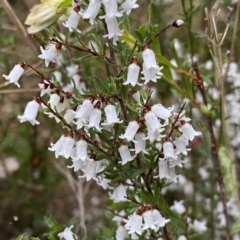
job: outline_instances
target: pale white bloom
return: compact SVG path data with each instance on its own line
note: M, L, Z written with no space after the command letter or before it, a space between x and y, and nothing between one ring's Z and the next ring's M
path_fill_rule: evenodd
M87 161L85 160L89 159L88 152L88 143L83 139L79 139L76 143L75 147L72 153L73 153L71 157L73 160L74 161L80 160L83 161Z
M182 132L185 137L189 140L191 141L193 140L195 136L197 136L201 135L201 132L195 131L193 127L189 123L185 123L183 124L178 128L180 132Z
M67 110L64 115L63 118L65 119L66 123L70 124L73 120L75 116L76 112L72 109L67 109Z
M83 118L84 121L89 116L91 112L94 108L92 101L88 99L85 99L82 104L79 108L76 113L75 118Z
M38 57L45 60L45 64L47 68L48 67L50 62L55 62L56 58L58 55L58 53L61 48L62 47L58 44L54 45L56 44L51 44L45 49L44 50L42 46L40 46L40 51L41 49L42 54L38 55Z
M123 165L130 161L132 161L135 157L136 156L131 156L129 149L127 145L121 145L118 150L119 153L122 161L121 164Z
M132 95L133 99L138 103L140 103L140 91L135 91Z
M75 30L79 33L81 33L81 32L78 28L77 29L78 25L80 19L79 8L77 5L75 8L74 7L70 13L68 20L64 23L63 24L64 27L68 28L70 32L74 32L72 31Z
M29 102L28 102L23 115L22 116L18 116L18 120L19 119L21 123L27 121L29 121L34 127L35 123L36 125L40 124L36 119L37 114L39 109L39 103L35 99L33 100Z
M206 221L202 221L194 220L192 224L190 221L189 228L197 232L202 232L207 230L206 223Z
M174 204L170 207L171 210L176 212L181 215L185 213L186 213L186 209L184 205L183 204L183 200L178 201L174 200Z
M127 139L129 141L133 141L134 138L137 132L140 127L138 122L136 121L133 121L129 122L129 123L126 129L125 133L120 135L119 138L123 139Z
M58 109L58 105L60 101L60 97L57 93L53 93L53 95L52 93L48 102L49 106L50 104L51 109L55 111L55 108Z
M99 131L101 131L101 129L99 125L100 125L102 112L100 109L96 108L94 108L91 112L89 118L89 124L85 127L90 128L94 128Z
M122 184L121 184L116 188L114 188L114 190L112 194L110 194L110 199L111 199L115 202L123 202L127 201L126 197L127 195L126 193L127 187Z
M72 64L67 67L66 68L67 72L67 76L69 77L73 77L74 75L78 73L79 69L79 65L75 64Z
M170 108L166 108L160 104L155 104L151 107L151 111L159 118L165 121L164 125L169 123L169 118L171 117L173 109L174 109L174 106L173 106Z
M24 73L24 69L25 65L24 63L20 63L20 64L15 65L13 69L10 72L8 76L4 74L3 75L3 76L5 79L10 81L10 83L14 83L18 87L20 87L20 84L18 83L19 79L22 75Z
M163 143L163 151L164 157L165 159L170 158L176 159L176 156L174 152L174 147L172 143L168 141L167 141Z
M174 143L176 149L175 150L175 154L179 154L181 153L185 155L186 156L188 151L192 150L189 148L187 148L188 140L187 138L182 135L181 136L176 138L173 143Z
M68 158L69 158L72 153L73 147L75 143L75 141L72 136L69 135L67 136L62 135L58 141L54 144L51 143L51 147L47 149L55 152L55 157L58 158L58 156L62 156L67 159Z
M134 63L131 63L128 67L127 78L126 82L123 83L123 85L131 84L133 87L137 84L140 85L142 85L138 83L138 79L140 70L140 68L137 64L133 62Z
M137 154L141 152L146 153L144 154L148 154L148 152L146 150L146 137L144 133L140 132L136 133L134 140L134 142L135 148L133 149L131 149L135 151L135 154Z
M167 161L164 159L159 159L158 163L159 171L158 176L155 177L159 177L161 179L165 179L163 178L175 181L176 176L174 170L174 168L171 168L169 165L168 161Z
M146 211L142 214L144 222L144 225L142 226L142 230L145 230L151 228L149 229L156 230L156 228L153 217L153 212L152 210L148 210Z
M59 233L58 232L58 236L60 239L69 240L75 240L77 237L72 231L71 229L75 226L71 225L70 227L66 227L63 232Z
M124 240L130 236L128 234L127 231L124 226L120 225L117 227L115 238L116 236L116 240Z
M45 94L50 95L51 95L51 93L53 89L51 89L51 84L49 84L45 79L43 83L39 83L38 85L41 90L40 97L44 96Z
M108 39L113 39L113 44L116 45L116 41L117 41L119 36L122 36L123 32L123 30L120 30L117 19L115 16L108 16L105 18L106 26L107 24L108 33L102 36L104 37L108 37ZM116 1L114 0L113 0L111 1Z
M124 227L127 229L129 234L136 233L140 235L142 234L142 222L143 220L141 215L138 215L135 211L132 215L131 214L127 220L125 218L124 220L126 223Z
M158 210L156 209L151 210L154 212L152 212L154 223L157 229L161 227L164 227L170 220L171 219L167 219L163 217L162 216Z
M145 119L148 131L148 132L155 131L155 130L159 132L162 126L156 116L152 111L148 111L145 115L144 117Z
M186 236L182 235L181 235L176 239L179 240L187 240Z
M80 169L84 172L84 175L78 177L80 178L84 178L85 176L86 180L87 181L88 181L92 179L96 180L97 181L99 180L96 178L96 174L100 171L101 163L100 161L96 161L93 159L87 159L85 162L84 168Z
M104 109L105 115L106 113L106 118L107 122L101 124L104 125L111 125L115 123L122 123L123 121L119 119L116 111L116 107L115 106L111 104L107 104L107 105Z
M126 0L121 6L128 16L130 14L132 9L135 9L139 7L139 6L140 5L136 4L137 0Z
M164 67L159 67L157 64L154 52L151 49L147 48L146 47L142 53L143 59L143 71L141 72L144 76L145 77L141 78L145 80L144 84L146 85L150 80L154 82L156 82L158 78L159 80L163 74L162 75L161 71L163 68Z
M106 15L100 17L102 18L117 17L121 17L122 15L122 13L120 12L118 12L117 7L118 7L117 4L117 0L102 0L102 2L105 8L105 11Z
M95 19L99 12L101 7L101 1L99 0L90 0L88 7L85 12L84 12L82 16L84 20L85 19L89 19L90 20L90 24L93 25L95 20Z

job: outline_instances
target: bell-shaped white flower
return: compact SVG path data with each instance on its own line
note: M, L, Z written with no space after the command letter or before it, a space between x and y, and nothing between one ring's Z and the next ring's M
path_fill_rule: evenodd
M64 115L63 117L66 122L66 123L70 124L73 120L75 116L76 112L72 109L67 109L67 110Z
M88 181L92 179L96 180L97 182L96 174L100 171L101 163L100 161L96 161L93 159L87 159L85 162L85 167L84 169L80 169L84 172L84 175L80 176L78 177L80 178L84 178L85 176L86 180L87 181Z
M101 6L101 1L99 0L90 0L89 4L86 10L82 15L83 19L88 19L90 20L90 24L93 25L96 17L98 14L100 10Z
M91 111L89 118L89 124L85 127L90 128L94 128L99 131L101 131L101 129L99 125L100 125L101 120L102 112L99 108L101 106L96 106L98 107L94 106L96 107Z
M142 230L153 229L151 230L156 230L156 228L153 217L153 212L152 210L148 210L146 211L142 214L144 222L143 227L142 225Z
M144 154L148 154L148 152L146 150L146 137L144 133L140 132L136 133L134 140L134 142L135 148L133 149L135 152L135 154L137 154L141 152L146 153Z
M43 49L41 45L40 47L40 51L41 49L42 54L38 55L38 57L45 60L45 64L47 68L48 67L50 62L55 62L57 56L60 49L61 49L61 45L59 44L51 44L45 49Z
M132 9L135 9L139 7L139 6L140 5L136 4L137 0L126 0L121 6L128 16L130 14Z
M131 84L134 87L136 84L141 85L143 85L138 83L138 79L140 70L140 67L136 64L138 63L135 62L131 63L128 67L127 78L126 82L123 83L123 85Z
M51 109L55 111L55 107L56 109L59 107L57 107L60 101L60 95L59 97L58 93L54 92L56 93L51 94L50 98L48 102L49 106L50 104Z
M92 101L88 99L85 99L82 104L79 108L76 113L75 118L83 118L84 120L88 118L91 112L94 108Z
M58 232L58 236L60 239L69 240L75 240L77 237L72 231L71 229L75 226L71 225L73 226L67 227L65 228L63 232L59 233Z
M159 67L156 61L155 55L153 51L151 49L147 48L146 47L142 53L143 59L143 69L142 74L144 75L143 79L145 80L144 84L146 85L150 80L154 82L156 82L158 78L159 80L163 74L162 75L161 71L163 67Z
M187 123L184 123L178 128L180 132L184 133L183 134L186 138L187 139L191 141L193 140L195 136L197 136L201 135L201 132L195 131L191 124L190 124L186 122Z
M135 120L130 122L129 123L124 134L120 135L119 138L128 140L129 141L133 141L133 140L135 136L135 135L140 127L138 122Z
M170 179L174 177L175 177L174 170L174 168L170 168L168 161L167 161L164 159L159 159L158 163L159 171L157 178L158 176L161 179Z
M81 7L77 6L75 7L71 10L71 11L67 21L64 23L63 24L64 27L68 28L70 32L74 32L72 31L75 30L79 33L81 33L81 32L78 28L77 29L80 18L80 16L79 12L80 8Z
M189 226L189 228L197 232L202 232L207 230L206 223L206 221L202 221L194 220L192 224L190 221Z
M172 107L167 109L168 108L166 108L160 104L155 104L151 107L151 111L159 118L165 121L165 124L168 124L169 122L169 118L171 117L173 108L175 107L173 105Z
M75 144L75 141L71 135L72 135L71 133L66 136L62 135L60 139L54 144L51 143L51 147L47 149L49 149L51 151L55 151L55 155L57 159L59 157L57 156L62 156L67 159L71 156L74 144Z
M135 212L132 215L131 214L127 220L125 218L124 220L126 223L124 227L127 229L129 234L136 233L140 235L142 234L142 223L143 219L141 215L140 215Z
M89 159L88 152L88 143L83 139L81 138L76 142L75 147L73 153L71 157L73 160L74 161L78 160L85 161L88 159Z
M122 161L121 164L123 165L127 163L128 162L132 161L135 157L136 156L131 156L129 149L127 145L121 145L118 150L119 153Z
M162 126L156 116L152 111L148 111L145 115L144 117L145 119L148 131L153 131L157 130L158 131L160 130Z
M181 136L176 138L173 143L174 143L175 147L176 147L175 152L176 154L180 154L181 153L185 155L186 156L187 156L187 152L191 150L192 149L188 148L187 149L188 139L182 135Z
M170 158L176 159L176 156L174 151L174 147L172 143L168 141L167 141L163 143L163 151L164 157L165 159Z
M156 209L151 210L154 212L152 213L153 217L154 223L157 229L161 227L164 227L170 220L171 219L167 219L163 217L162 216L158 210Z
M44 96L46 94L50 96L52 91L53 91L53 88L50 87L52 87L51 84L49 84L45 79L43 83L39 83L38 85L41 90L40 97Z
M26 107L23 115L22 116L18 116L18 120L19 119L21 123L27 121L29 121L34 127L35 123L36 125L40 124L36 119L37 114L39 109L39 104L37 100L38 99L33 99L32 101L28 102L27 106Z
M104 6L106 15L102 16L101 17L101 18L114 17L121 17L122 15L122 13L117 10L118 5L117 4L117 0L102 0L102 2Z
M105 20L107 27L108 33L102 37L108 37L108 39L113 39L113 44L116 45L116 41L117 41L119 36L122 36L123 32L123 30L120 30L117 19L115 16L107 16L105 19ZM114 1L116 0L112 0L110 1Z
M70 166L66 166L69 168L73 168L74 172L76 172L80 170L85 169L85 162L80 160L73 160L72 158L72 165Z
M107 104L107 105L104 109L105 114L106 116L106 120L108 120L104 123L101 124L103 125L113 125L115 123L122 123L123 121L119 119L116 111L116 107L115 106L111 104Z
M116 188L114 188L114 190L112 194L110 194L110 199L114 201L115 202L123 202L127 201L126 196L127 196L126 189L127 191L127 187L122 184L121 184Z
M115 236L116 238L116 240L124 240L129 237L129 236L124 226L123 225L119 225L117 228Z
M18 87L20 87L20 84L18 82L20 78L24 72L25 63L18 63L20 64L16 64L14 67L10 72L8 76L4 74L3 75L3 76L5 79L10 81L10 83L14 83Z
M170 207L171 210L176 212L181 215L185 213L186 213L186 209L184 205L183 204L183 200L179 201L174 200L174 204Z

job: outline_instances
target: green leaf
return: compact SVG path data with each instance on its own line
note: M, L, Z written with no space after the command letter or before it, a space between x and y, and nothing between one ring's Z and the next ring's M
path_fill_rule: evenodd
M26 238L25 234L22 234L15 239L16 240L22 240L26 239Z
M58 224L56 220L51 216L45 216L45 218L44 218L47 225L50 229L54 229L58 228Z

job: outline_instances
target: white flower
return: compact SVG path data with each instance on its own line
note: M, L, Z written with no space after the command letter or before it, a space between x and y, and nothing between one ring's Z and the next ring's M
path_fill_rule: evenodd
M120 135L119 138L123 139L127 139L129 141L133 141L133 140L135 136L135 135L140 127L138 122L136 121L131 121L133 122L129 122L129 123L124 134Z
M166 224L167 223L171 220L169 219L167 219L163 217L162 216L158 210L157 209L153 209L153 213L152 213L155 226L156 226L158 230L159 227L164 227Z
M189 124L189 123L185 123L183 124L178 128L180 132L182 132L185 137L189 140L191 141L193 140L195 136L197 136L201 135L201 132L195 131L192 126L192 125Z
M124 227L127 229L129 234L136 233L140 235L142 234L142 220L143 220L141 215L138 215L135 211L133 214L129 216L128 220L123 219L126 223Z
M167 161L164 159L159 159L158 163L159 171L157 178L158 176L161 179L169 179L174 181L174 179L176 176L174 170L174 168L171 168L169 165L168 161Z
M171 113L174 107L173 105L172 107L167 109L168 108L166 108L160 104L155 104L151 107L151 111L159 118L165 121L165 124L168 124L169 123L169 119L172 114L173 113Z
M152 210L149 210L145 211L142 215L144 220L144 224L142 228L142 230L145 230L151 228L149 229L156 230L156 227L154 223L153 215L153 211Z
M191 221L189 225L190 229L191 229L197 232L202 232L207 230L206 223L206 221L201 221L203 222L196 220L194 220L192 224Z
M137 65L138 64L134 62L132 63L128 66L127 81L122 84L125 85L130 84L134 87L136 84L140 85L142 85L138 83L138 79L140 70L140 67Z
M81 31L77 28L79 20L80 20L80 16L79 11L80 10L79 6L77 6L73 8L69 16L68 20L64 23L63 22L63 26L64 26L69 29L70 32L74 32L72 31L75 30L79 33L81 33Z
M172 26L177 27L177 28L180 27L184 24L184 21L180 19L177 19L177 20L173 22Z
M60 97L57 93L53 93L53 95L52 93L48 102L49 106L50 104L51 109L55 111L55 107L57 110L58 106L58 105L60 101Z
M51 44L45 49L43 49L41 45L40 48L41 51L43 53L37 56L40 57L38 58L45 59L45 63L46 67L48 67L50 62L55 62L57 56L60 49L61 49L61 45L59 44Z
M76 112L72 109L67 109L67 110L64 115L63 118L65 119L66 123L70 124L73 120L75 116Z
M158 78L159 80L163 74L162 75L161 71L163 68L164 67L159 67L157 64L154 52L151 49L145 48L143 52L142 51L143 61L143 69L142 73L144 76L145 77L141 78L145 80L144 84L146 85L150 80L154 82L156 82Z
M174 151L174 147L172 143L167 141L163 143L163 150L164 158L167 159L167 158L176 159L177 156L175 155Z
M186 213L186 209L184 205L183 204L183 200L179 201L174 200L174 204L170 207L171 210L176 212L181 215L185 213Z
M186 156L188 151L190 151L190 148L187 148L188 140L187 138L182 135L181 136L175 139L174 142L173 142L176 148L175 150L175 154L179 154L181 153L185 155Z
M127 201L126 197L127 195L126 193L127 187L122 184L120 184L117 188L116 187L111 195L110 193L110 199L111 199L115 202L123 202Z
M128 236L126 229L123 227L125 226L119 225L116 231L116 236L115 234L116 240L123 240L129 237Z
M73 153L71 157L72 157L73 161L81 160L82 161L87 161L85 160L89 159L88 152L88 143L83 139L79 139L76 143Z
M75 118L83 118L83 120L86 120L89 116L91 112L94 108L92 101L88 99L85 99L82 104L79 108L76 113Z
M187 240L186 236L182 235L181 235L176 239L179 240Z
M114 17L121 17L122 15L122 13L117 11L117 0L102 0L102 2L105 8L105 11L106 15L102 16L101 17L101 18Z
M58 158L58 156L62 156L66 158L66 159L69 158L72 153L73 147L75 143L75 141L71 135L70 133L68 136L66 136L62 135L58 141L54 144L51 143L51 147L47 149L55 152L55 157Z
M122 123L123 121L118 118L115 106L110 104L106 104L108 105L104 108L105 115L106 113L106 118L107 122L106 123L102 123L102 125L111 125L115 123Z
M85 162L85 167L81 169L84 173L84 175L78 177L81 178L85 177L86 179L86 181L88 181L92 179L96 180L97 182L96 174L100 171L101 163L100 161L96 161L93 159L87 159Z
M10 72L8 76L4 74L3 75L3 76L5 79L10 81L10 83L13 83L19 87L20 87L20 84L18 83L19 79L22 75L24 72L25 63L20 63L16 65L15 65L13 69Z
M135 9L139 7L139 6L140 5L136 4L137 0L126 0L121 6L128 16L130 14L132 9Z
M64 231L58 234L58 236L61 240L63 238L65 240L74 240L78 237L70 230L75 226L71 225L73 226L67 227L65 228Z
M43 83L39 83L38 85L41 90L40 97L44 96L46 94L51 95L51 91L54 89L51 89L51 84L49 84L45 79Z
M93 25L95 20L95 19L99 12L101 7L101 1L99 0L90 0L88 7L85 12L84 12L82 16L84 20L85 19L89 19L90 20L90 24Z
M123 32L123 30L120 30L119 27L117 19L115 16L107 16L105 19L105 20L107 27L108 33L102 37L108 37L108 39L113 39L113 44L116 45L116 41L117 41L119 36L122 36ZM111 0L114 1L116 0Z
M148 111L145 115L144 117L146 122L147 127L149 131L159 130L161 127L161 125L156 116L152 111Z
M133 149L135 152L135 154L137 154L141 152L146 153L144 154L148 154L146 150L146 138L144 133L140 132L136 133L134 140L135 148Z
M89 118L89 124L85 127L90 128L94 128L98 131L101 131L101 129L99 125L100 125L102 112L100 109L96 108L94 108L91 112Z
M35 98L34 100L33 100L29 102L28 103L26 107L23 115L22 116L18 116L18 120L19 119L21 123L27 121L29 121L34 127L35 123L36 125L40 124L36 119L37 114L39 109L39 104Z
M120 155L122 161L121 164L123 165L130 161L132 161L135 157L136 156L131 156L128 146L124 145L123 145L119 147L118 151Z

